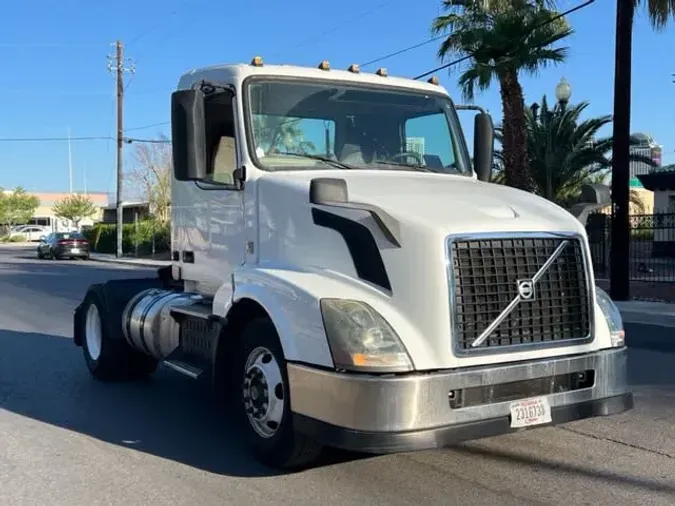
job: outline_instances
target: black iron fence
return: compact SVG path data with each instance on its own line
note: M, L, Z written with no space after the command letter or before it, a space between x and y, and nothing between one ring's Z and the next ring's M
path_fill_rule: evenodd
M635 215L630 216L631 233L630 238L630 276L632 281L665 282L671 283L675 282L675 213ZM587 229L596 279L605 279L609 278L610 260L611 226L611 216L599 213L590 215L587 224Z

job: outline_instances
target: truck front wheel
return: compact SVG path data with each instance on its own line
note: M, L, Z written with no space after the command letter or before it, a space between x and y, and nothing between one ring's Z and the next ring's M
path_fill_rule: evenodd
M243 424L252 448L260 461L266 465L280 469L291 469L308 466L318 457L321 451L321 445L294 430L291 413L286 363L276 330L272 322L266 318L256 318L247 325L242 334L241 358L239 361L240 409L244 416Z
M97 294L90 292L86 297L83 312L84 316L83 321L82 346L87 367L95 378L103 381L133 379L151 374L157 368L157 361L150 357L140 353L131 348L121 335L113 338L109 335L110 326L108 319L112 317L122 317L107 310Z

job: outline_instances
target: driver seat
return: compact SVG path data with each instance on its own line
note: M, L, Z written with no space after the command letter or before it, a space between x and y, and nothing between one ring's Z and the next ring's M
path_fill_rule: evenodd
M338 156L338 160L345 163L350 164L362 165L367 163L365 160L363 152L361 146L357 144L345 143L342 147Z
M226 184L234 184L234 171L236 167L236 158L234 137L222 136L216 144L213 151L213 169L212 178L214 182Z

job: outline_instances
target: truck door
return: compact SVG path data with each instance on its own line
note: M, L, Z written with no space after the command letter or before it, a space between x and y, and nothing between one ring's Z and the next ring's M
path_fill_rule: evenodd
M213 295L230 278L232 271L245 261L244 204L243 191L235 184L234 173L240 162L238 151L233 97L226 93L207 98L205 107L208 174L206 181L197 183L201 194L199 198L200 202L195 202L195 211L202 216L195 217L198 234L202 239L198 244L194 244L194 264L187 269L195 273L192 277L201 293Z

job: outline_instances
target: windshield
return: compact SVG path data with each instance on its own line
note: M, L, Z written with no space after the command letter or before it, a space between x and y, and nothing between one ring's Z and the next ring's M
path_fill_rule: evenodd
M443 95L430 94L420 91L358 86L352 84L311 82L279 79L254 79L248 85L247 118L252 134L250 139L251 155L258 166L266 170L329 169L360 169L415 170L464 175L472 174L465 146L451 101Z

